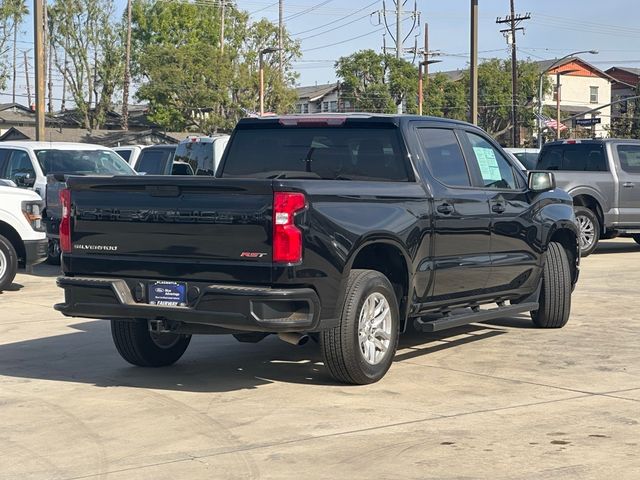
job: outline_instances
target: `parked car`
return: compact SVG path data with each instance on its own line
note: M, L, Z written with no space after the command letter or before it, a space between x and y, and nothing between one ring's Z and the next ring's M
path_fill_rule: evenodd
M140 145L133 145L129 146L123 146L112 148L117 153L132 166L135 164L140 154L145 147L146 146Z
M183 355L193 334L234 334L238 340L256 342L273 332L292 344L304 343L310 336L320 342L326 367L336 380L361 385L381 379L392 363L400 333L410 325L428 332L530 311L536 327L561 328L569 318L572 289L578 278L578 233L570 195L555 188L552 172L530 172L527 178L487 133L464 122L413 116L351 114L347 115L273 117L241 120L232 135L215 178L136 177L114 178L71 177L62 195L66 214L61 225L64 276L58 280L66 299L54 307L67 316L109 319L116 348L125 360L139 366L171 365Z
M540 150L539 148L506 148L505 150L511 153L524 165L527 170L534 170L536 167L539 154Z
M12 283L19 267L28 268L45 260L47 255L47 241L42 220L43 200L34 192L17 188L12 182L5 180L0 180L0 292L7 289Z
M557 186L567 191L573 198L576 217L580 228L580 241L581 255L585 257L594 251L599 240L614 238L619 235L630 236L640 245L640 140L616 139L597 139L593 140L568 140L548 143L543 146L536 169L555 171Z
M35 190L45 201L45 207L42 214L49 241L48 262L52 264L59 264L60 252L58 238L58 227L61 213L58 195L60 188L60 182L67 175L136 175L135 171L118 155L112 150L98 145L57 142L30 142L17 141L0 143L0 177L14 181L20 187Z
M137 171L145 175L194 175L194 170L188 163L179 160L175 157L176 145L157 145L146 147L141 153L134 165Z
M229 140L230 136L223 134L218 135L201 137L190 137L184 140L179 143L176 152L176 159L188 163L197 175L214 175L222 157Z

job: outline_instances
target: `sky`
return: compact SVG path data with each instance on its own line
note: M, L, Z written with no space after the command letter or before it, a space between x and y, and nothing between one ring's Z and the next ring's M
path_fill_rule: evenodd
M584 54L583 58L603 70L615 65L640 68L640 0L515 0L516 13L523 14L530 13L532 18L521 23L525 31L517 34L518 58L535 60L561 57L574 51L595 49L600 53L596 55ZM294 67L299 73L298 85L310 85L336 81L334 64L337 59L362 49L382 50L384 26L379 24L378 12L383 8L383 0L284 0L284 16L286 29L301 42L303 56L295 62ZM419 25L409 34L413 21L408 14L402 23L403 37L410 35L404 44L405 48L414 47L416 34L419 49L424 45L424 23L429 22L429 50L441 51L441 62L431 66L431 71L443 71L463 68L467 65L469 53L470 0L417 0L417 10L421 12ZM507 58L511 55L505 39L499 31L505 25L496 25L496 18L509 14L509 0L479 0L479 58ZM254 20L263 18L278 23L278 0L237 0L238 7L249 12ZM32 48L32 21L30 17L25 22L19 45L20 50ZM27 91L23 72L18 73L17 90L22 96ZM126 7L126 0L113 0L119 15ZM407 0L404 10L414 10L414 0ZM395 36L395 20L393 12L388 21ZM387 11L395 8L393 0L386 0ZM53 79L58 91L61 80L58 73ZM5 91L0 97L1 102L11 101ZM386 37L387 46L394 46L393 41L388 33ZM407 54L406 58L412 61L413 55Z

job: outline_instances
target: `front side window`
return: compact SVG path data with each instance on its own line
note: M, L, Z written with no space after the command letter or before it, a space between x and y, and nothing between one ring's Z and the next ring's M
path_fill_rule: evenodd
M591 86L590 89L590 103L598 103L598 91L599 87L595 86Z
M35 178L36 174L29 156L27 152L19 150L13 150L8 158L2 177L13 181L18 184L17 179L18 174L29 174L31 178Z
M467 187L471 185L470 179L465 160L462 151L455 134L452 130L435 128L419 128L417 131L420 144L424 153L428 167L435 178L446 185Z
M518 186L513 167L496 148L491 145L487 140L480 136L469 132L465 132L471 144L475 161L476 161L481 175L484 187L499 189L516 189Z
M622 170L629 173L640 173L640 145L618 145L617 150L619 159Z

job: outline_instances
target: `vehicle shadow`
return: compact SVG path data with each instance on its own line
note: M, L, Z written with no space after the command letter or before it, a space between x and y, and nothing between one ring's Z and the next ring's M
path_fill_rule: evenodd
M24 285L17 283L14 282L8 287L3 290L4 291L0 290L0 295L2 295L3 291L10 292L16 292L24 288Z
M29 270L23 270L19 273L29 276L42 277L56 277L62 275L61 266L50 265L44 262L39 264L35 265Z
M600 241L596 249L592 254L595 255L606 254L621 253L625 253L640 252L640 245L630 239L625 241L614 241L610 240Z
M315 385L337 385L323 366L319 346L312 341L301 347L291 346L272 336L255 345L237 342L232 336L195 336L183 358L175 365L163 368L143 368L131 366L121 359L112 343L109 321L88 321L70 326L76 332L0 345L0 375L7 377L87 383L102 387L121 386L195 392L223 392L254 388L275 382ZM402 336L396 362L508 333L504 329L482 325L470 325L435 334L428 334L412 331Z

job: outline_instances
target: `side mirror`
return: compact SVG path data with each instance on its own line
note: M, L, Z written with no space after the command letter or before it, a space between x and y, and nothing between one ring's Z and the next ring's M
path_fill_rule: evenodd
M528 187L530 191L538 193L543 192L555 189L556 187L555 177L553 173L548 171L529 171L528 176Z
M29 188L34 186L35 182L35 178L32 177L31 173L23 172L19 172L14 175L14 181L18 187L25 188Z

